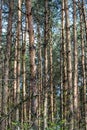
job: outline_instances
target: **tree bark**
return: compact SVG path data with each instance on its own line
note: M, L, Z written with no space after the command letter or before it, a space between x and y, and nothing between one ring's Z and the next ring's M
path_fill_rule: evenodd
M67 94L68 102L67 103L68 107L67 120L69 123L69 127L68 128L69 130L73 130L74 129L73 114L73 95L72 80L72 62L71 58L72 60L71 53L71 47L70 36L70 32L69 17L69 13L68 4L68 0L64 0L65 6L65 19L66 33L66 37L67 51L67 73L68 87Z
M1 119L1 115L2 111L1 113L2 109L2 4L1 0L0 1L1 5L0 6L0 117Z
M86 43L87 45L87 25L86 14L86 10L84 4L84 0L82 0L82 9L83 17L85 25L85 29L86 37ZM86 83L86 87L87 85L87 46L86 44L85 46L85 65L86 63L85 67L85 71ZM87 130L87 96L85 95L86 96L85 99L86 100L85 105L85 118L86 128ZM87 94L87 91L86 92Z
M16 103L19 104L20 100L20 41L21 43L20 39L21 27L21 7L22 1L20 0L18 0L18 18L17 31L16 33L17 37L17 88L15 89L17 89L16 93L17 91L16 96ZM20 122L20 115L19 112L20 114L19 110L20 112L19 108L17 108L16 113L16 118L17 122ZM19 130L19 126L17 129Z
M11 50L12 38L12 22L13 8L13 1L9 1L9 13L8 20L7 35L6 37L7 39L6 51L5 56L5 64L4 77L4 81L3 94L3 98L4 96L3 101L3 112L4 116L6 116L8 112L8 103L9 89L9 85L8 87L9 83L9 65L10 57L11 53L10 55ZM7 129L8 125L8 120L6 119L7 120L3 120L2 124L2 128L3 130Z
M37 24L38 40L38 95L39 93L38 100L38 120L39 130L41 130L41 124L42 126L41 119L43 106L42 91L42 55L41 42L40 28L39 24Z
M26 10L28 20L28 24L29 38L29 42L30 46L29 44L30 50L29 49L30 59L30 82L31 96L31 116L32 126L33 130L38 130L38 126L37 113L38 102L37 101L37 93L36 78L36 71L35 56L35 49L34 36L33 25L31 8L33 7L31 7L32 5L31 0L26 0L26 8L27 12Z
M80 1L80 7L79 5L80 13L80 27L81 41L81 53L82 57L81 55L82 70L82 87L83 85L82 94L82 128L83 126L85 130L87 129L86 126L87 128L87 117L86 112L87 108L86 99L86 78L85 65L85 49L84 40L84 36L83 23L82 24L83 20L82 9L82 4Z
M44 39L44 130L47 128L48 124L47 125L48 113L47 109L48 101L48 62L47 51L48 37L48 0L45 0L45 26Z
M27 25L26 25L24 34L22 35L24 35L23 38L22 53L22 66L23 70L22 68L23 72L22 70L23 74L23 87L22 85L23 89L22 87L23 91L22 89L23 93L23 100L25 100L26 94L26 63L25 62L26 58L25 60L26 47L26 35ZM23 122L26 122L26 118L27 120L26 115L26 103L27 102L23 103Z
M63 68L62 72L63 78L62 76L63 80L63 89L62 87L63 91L62 89L63 97L63 117L62 117L64 121L63 129L67 128L66 127L66 122L67 108L67 91L68 87L67 78L67 59L66 61L67 57L66 48L66 44L65 37L66 39L65 34L65 11L64 4L64 0L62 2L62 47L63 51L62 49L63 64Z
M73 80L74 88L74 129L79 129L79 103L78 88L78 57L77 42L77 36L76 25L77 27L76 22L76 0L73 0L73 31L74 45L74 82Z

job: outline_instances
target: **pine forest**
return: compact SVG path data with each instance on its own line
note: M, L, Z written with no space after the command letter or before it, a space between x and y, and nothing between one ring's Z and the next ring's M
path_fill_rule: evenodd
M0 130L87 130L87 0L0 0Z

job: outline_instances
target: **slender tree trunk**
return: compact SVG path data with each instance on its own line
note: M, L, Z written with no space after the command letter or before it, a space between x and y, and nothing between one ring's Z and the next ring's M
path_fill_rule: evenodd
M68 0L66 0L64 1L65 5L65 20L66 24L65 22L66 28L66 36L67 50L67 76L68 84L68 88L67 93L68 91L67 95L68 93L67 99L68 97L68 103L67 106L68 104L68 109L67 120L69 123L69 127L68 128L69 130L73 130L74 123L73 122L73 95L72 80L72 64L71 49L70 35L70 31L69 18L69 13L68 4Z
M48 0L45 0L45 27L44 40L44 130L47 128L48 124L47 125L48 114L47 110L48 100L48 86L47 88L48 82L47 84L48 80L48 62L47 51L48 37Z
M23 84L22 88L23 86L22 91L22 97L24 101L26 97L26 63L25 62L26 58L25 60L26 56L25 58L26 48L26 35L27 25L26 23L25 32L23 32L23 37L22 50L22 70L23 78L22 76L23 80L23 83L22 86ZM26 115L26 102L24 102L22 106L22 110L23 108L22 112L24 113L22 113L23 117L23 122L24 124L27 120Z
M26 88L26 96L28 94L29 100L27 100L27 102L26 102L26 118L27 118L27 121L30 126L30 123L31 123L31 89L30 89L30 86L27 86L27 88ZM29 39L29 36L28 33L30 32L28 30L30 30L28 29L28 18L26 17L26 39L28 38ZM26 40L26 45L27 45L27 40ZM30 59L29 59L29 63L30 63ZM26 78L27 78L27 74L26 74ZM27 49L27 46L26 46L26 49ZM27 90L30 90L27 92ZM26 4L26 3L25 3ZM25 6L26 6L26 5ZM29 79L30 80L30 79ZM26 82L27 83L27 82Z
M84 4L84 0L82 0L82 9L83 17L85 25L85 29L86 37L86 45L87 43L87 25L86 14L86 10ZM87 44L85 47L85 57L86 55L85 60L85 65L86 63L85 67L86 73L85 71L86 75L85 73L86 81L86 89L87 87ZM87 102L86 104L87 100L87 95L84 96L86 96L85 99L86 100L85 105L85 118L86 128L87 130ZM87 89L86 92L87 94Z
M43 106L42 93L42 55L41 42L40 29L39 23L37 26L38 36L38 91L39 95L38 100L38 118L39 130L41 130L41 124L42 126L41 122L41 119Z
M13 95L14 105L19 104L20 100L20 38L21 24L21 0L18 0L18 19L17 23L18 21L17 25L16 36L15 48L15 52L14 67L14 90L13 94L14 96ZM20 121L19 118L19 108L18 108L15 110L16 114L14 113L13 121L15 122L15 121L19 122ZM19 130L19 127L15 128L13 125L13 129L15 129Z
M76 25L77 27L76 22L76 0L73 0L73 31L74 45L74 82L73 80L74 88L74 129L79 129L79 104L78 89L78 57L77 42L77 36Z
M38 59L37 73L37 77L38 83L37 81L38 93L38 111L37 109L38 117L38 127L39 125L38 129L40 130L43 129L42 120L41 119L43 116L43 95L42 80L42 51L41 42L42 44L41 38L41 34L40 29L41 29L39 24L40 20L39 15L39 11L40 5L38 3L40 1L37 0L37 32L38 34L37 33L38 47L38 53L37 51Z
M21 7L22 1L20 0L18 0L18 18L17 31L16 36L17 34L17 86L16 90L17 88L16 93L17 91L16 96L16 103L19 104L20 100L20 39L21 25ZM17 108L16 113L16 118L17 122L20 122L20 108ZM19 127L16 128L19 130Z
M0 1L1 5L0 6L0 117L1 119L1 115L2 111L1 113L2 109L2 4L1 0Z
M22 90L21 94L22 92L21 97L23 101L22 106L21 105L22 111L20 111L21 115L21 120L22 128L21 129L23 130L23 127L26 122L27 124L27 112L26 107L27 109L27 104L28 103L24 102L26 99L26 89L27 91L26 84L26 38L27 24L27 18L25 21L25 28L23 28L23 23L21 23L22 28L21 26L22 30L22 88L21 92Z
M54 102L54 95L53 82L53 58L52 45L52 34L51 30L50 30L49 34L50 32L49 37L50 49L49 47L50 55L50 89L51 95L50 93L51 106L51 120L53 123L54 119L54 110L53 106Z
M16 104L16 100L17 96L16 98L17 88L17 40L15 43L15 51L14 64L14 80L13 93L13 102L15 106ZM12 116L13 120L12 118L13 122L16 120L16 114L15 116L16 111L16 109L13 114L13 118ZM13 125L13 127L14 127L14 126Z
M63 116L64 124L63 129L67 128L66 127L66 122L67 108L67 88L68 90L67 85L68 85L67 82L67 64L66 57L67 59L66 51L66 47L65 34L65 18L64 5L64 0L62 2L62 47L63 45L62 49L63 48L62 52L63 58L63 73L62 71L63 77Z
M30 82L31 96L31 116L32 126L33 130L38 130L38 126L37 113L38 102L37 101L37 93L36 78L36 71L35 56L35 47L34 38L33 25L31 8L33 7L31 7L32 5L31 0L26 0L26 4L27 14L28 22L29 36L30 50L29 49L30 53Z
M61 79L60 88L60 118L62 122L63 120L63 107L64 109L63 104L63 100L64 102L63 97L63 57L62 52L63 54L63 47L61 43L61 45L60 58L60 68L61 72L60 70L61 75ZM63 126L61 126L61 130L63 130Z
M8 20L7 35L7 41L6 50L5 59L5 63L4 78L4 84L3 97L4 97L3 102L3 113L5 117L8 112L8 102L9 88L8 89L9 81L8 83L9 79L9 67L10 53L12 41L12 16L13 12L12 14L13 10L13 1L9 1L9 13ZM8 121L7 119L3 121L2 124L2 128L3 130L7 129Z
M81 40L81 51L82 55L81 59L82 57L81 63L82 61L82 84L83 88L82 95L82 105L83 109L82 112L82 116L83 120L82 121L84 126L83 126L85 130L87 129L86 126L87 128L87 123L86 125L87 121L87 117L86 112L87 108L86 99L86 78L85 65L85 50L84 46L85 48L84 43L84 38L83 25L82 21L83 22L82 10L81 6L82 8L82 4L79 5L81 5L80 8L80 26Z

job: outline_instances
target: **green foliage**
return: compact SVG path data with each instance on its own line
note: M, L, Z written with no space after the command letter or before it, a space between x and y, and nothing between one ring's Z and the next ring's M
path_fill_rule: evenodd
M9 130L11 130L11 128L6 129Z
M17 127L20 126L20 122L16 121L15 121L11 123L13 124L12 125Z
M15 121L11 123L13 124L12 125L15 127L20 127L20 129L26 130L30 129L31 126L26 122L24 123L22 123ZM10 130L9 128L8 130Z
M59 120L61 121L53 122L49 122L48 126L49 127L45 129L47 130L62 130L62 128L64 124L66 121L67 120ZM66 127L65 130L68 130Z
M28 130L30 127L31 126L27 123L23 123L22 125L24 126L22 127L24 130Z
M60 128L58 123L53 122L49 122L49 125L47 129L45 130L59 130Z

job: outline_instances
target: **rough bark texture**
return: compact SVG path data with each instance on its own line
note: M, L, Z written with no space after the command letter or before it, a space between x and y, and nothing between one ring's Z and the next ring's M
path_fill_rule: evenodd
M3 97L2 101L3 99L3 114L5 117L8 112L8 102L9 88L8 89L9 81L9 67L10 55L12 40L12 22L13 8L13 1L9 1L9 12L8 21L7 34L7 38L6 36L7 40L6 50L5 57L5 64L4 77L4 81L3 94L4 99ZM8 121L7 120L3 120L2 124L2 128L3 130L7 129L8 123Z
M22 88L22 100L24 101L26 98L26 89L27 91L26 84L26 36L27 26L27 22L24 24L26 24L25 27L25 31L22 31L22 81L23 79ZM21 116L22 125L25 121L27 124L27 112L26 114L27 111L26 110L27 106L25 105L27 105L25 101L22 105L22 114L21 112L22 118ZM27 21L27 20L26 19L26 21Z
M60 62L61 75L61 79L60 90L60 118L62 122L63 118L63 113L64 115L63 108L64 108L63 105L64 100L63 99L63 54L62 56L63 50L63 45L61 44L60 58L61 59ZM61 130L63 130L63 126L61 126Z
M38 36L38 95L39 93L38 100L38 120L39 130L41 130L41 124L42 126L41 121L41 120L43 105L42 92L42 55L41 42L40 30L40 26L38 25L37 24L38 28L37 26Z
M1 101L2 103L2 3L0 6L0 118L1 116L2 106ZM0 2L1 2L1 1L0 0Z
M20 100L20 39L21 25L21 0L18 0L18 11L17 9L18 16L17 23L16 36L15 47L15 51L14 66L14 82L13 93L14 97L13 98L14 106L18 104L19 104ZM19 109L18 107L15 111L16 114L13 114L13 122L15 122L15 119L18 123L20 120ZM18 127L13 126L13 129L17 129L18 130L19 129L19 125Z
M85 65L85 51L84 38L83 24L82 21L83 23L83 19L82 10L81 9L82 5L80 5L80 27L81 41L81 53L82 57L81 55L82 70L82 87L83 85L82 92L82 105L81 103L82 107L82 122L83 126L80 126L85 128L83 129L87 129L86 126L87 128L87 123L86 125L87 121L86 117L87 119L86 111L87 104L86 103L86 78Z
M84 4L84 0L82 0L82 9L83 17L85 25L85 27L86 39L85 52L85 74L86 80L85 78L86 82L86 90L87 88L87 25L86 14L86 10ZM86 96L85 99L86 103L85 101L85 118L86 128L87 130L87 96L85 95ZM87 89L86 92L87 94Z
M73 122L73 96L72 81L72 64L71 49L71 45L70 36L70 32L69 17L68 2L68 0L66 0L64 1L65 5L65 19L66 33L66 37L67 51L67 73L68 87L68 91L67 89L68 94L67 92L68 98L67 96L68 100L68 105L67 103L68 107L67 120L69 123L68 129L71 130L73 130L73 125L74 127Z
M74 9L73 16L73 31L74 45L74 82L73 80L74 88L74 129L79 129L79 100L78 97L79 99L78 94L78 57L77 42L77 36L76 25L77 27L76 22L76 0L73 0L73 11Z
M53 58L52 45L52 34L50 29L50 32L48 33L50 33L49 37L50 41L49 39L50 47L50 88L51 96L50 94L51 102L51 120L53 123L54 119L54 110L53 106L54 102L54 95L53 82Z
M34 38L33 25L31 8L32 8L31 5L32 7L31 0L26 0L26 5L27 13L28 23L29 37L29 42L30 46L29 44L30 50L29 49L30 53L30 82L31 96L31 116L32 126L33 130L38 130L38 126L37 113L37 108L38 104L37 99L37 94L36 79L36 72L35 57L35 49Z
M16 94L16 103L19 104L20 100L20 40L21 26L21 5L22 3L21 2L23 1L19 0L18 1L18 18L17 31L16 36L17 34L17 81ZM19 108L17 108L16 113L16 119L19 123L20 121L20 112ZM19 129L19 127L16 128Z
M67 82L67 65L66 56L67 58L66 51L66 47L65 34L65 13L64 4L64 0L62 2L62 53L63 57L62 55L63 59L63 72L62 70L63 78L63 91L62 89L63 97L63 120L65 121L63 129L67 128L66 127L66 122L67 108L67 88L68 90L67 85L68 85Z
M47 77L48 73L48 62L47 51L48 37L48 0L45 0L45 26L44 39L44 130L46 129L48 124L47 123L48 115L47 111L48 99L47 100L48 96L48 92L46 91L48 91L47 86L48 78L47 80L48 76Z

